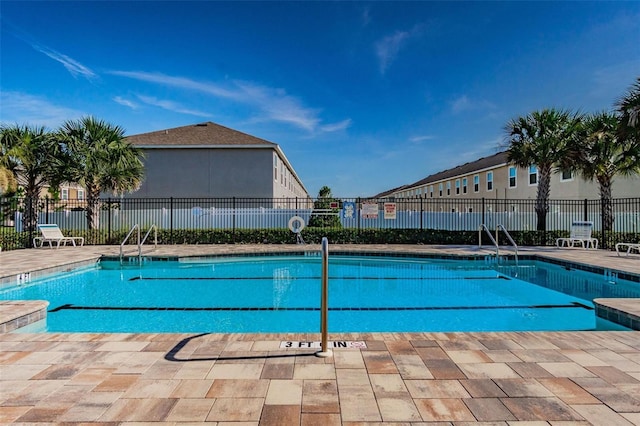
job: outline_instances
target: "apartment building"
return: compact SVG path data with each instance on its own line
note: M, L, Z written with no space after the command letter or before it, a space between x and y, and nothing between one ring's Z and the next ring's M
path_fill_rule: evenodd
M413 198L432 199L461 199L460 204L454 209L458 211L469 211L469 207L465 204L464 200L484 199L514 200L535 199L537 195L538 171L535 165L525 169L509 163L506 150L489 156L430 175L416 182L377 194L375 198L409 199ZM571 171L560 171L552 175L550 199L567 200L599 199L598 183L585 180ZM613 192L614 198L633 198L640 197L640 176L625 177L619 176L614 179Z
M308 199L309 195L304 185L279 145L211 122L197 124L130 136L125 139L144 152L145 177L140 189L127 196L134 198L159 198L163 197L202 198L242 197L247 198Z

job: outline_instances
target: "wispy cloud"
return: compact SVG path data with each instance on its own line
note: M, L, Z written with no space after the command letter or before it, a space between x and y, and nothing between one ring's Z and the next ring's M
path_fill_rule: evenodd
M352 120L351 119L347 119L336 123L328 124L320 126L320 131L325 133L329 133L344 130L351 126L352 122Z
M33 124L42 125L51 128L55 128L61 125L67 120L82 116L82 112L61 106L55 104L45 98L14 91L0 91L0 105L2 105L1 120L3 124Z
M471 100L470 102L469 98L465 95L463 95L454 100L451 104L451 106L452 112L456 113L456 114L466 110L468 110L472 108Z
M257 116L253 117L252 121L273 121L285 123L312 132L334 131L331 124L323 125L320 116L321 109L307 107L298 97L287 94L284 89L270 87L247 81L233 80L220 84L212 82L204 82L182 77L171 76L160 73L154 73L138 71L110 71L109 74L186 90L190 90L239 103L251 106L257 110ZM350 120L341 121L342 126L348 127Z
M425 135L421 136L416 136L409 138L409 141L413 143L418 144L422 142L435 139L435 136L431 135Z
M393 34L384 37L376 42L374 46L379 63L380 71L383 75L395 60L400 51L411 38L418 36L421 32L421 25L416 25L411 30L405 31L397 31Z
M450 102L451 107L451 111L455 114L467 111L474 110L488 110L492 111L496 109L496 105L491 102L486 100L477 100L469 98L467 95L462 95Z
M238 90L239 97L245 102L254 105L260 109L264 119L287 123L306 130L311 131L316 130L321 121L319 115L320 109L314 109L304 106L300 100L287 94L283 89L276 89L244 81L236 81L234 83Z
M192 90L224 98L234 99L239 95L232 90L228 90L214 83L204 82L200 82L186 78L166 75L167 74L136 71L110 71L107 73L114 75L141 81L179 88Z
M128 99L123 98L119 96L113 97L113 101L119 104L130 108L135 110L139 108L138 104Z
M380 71L383 75L395 59L403 44L409 37L409 33L404 31L399 31L394 34L383 38L376 43L375 47L379 62Z
M212 115L208 113L200 111L187 108L176 102L168 100L161 100L154 97L147 96L141 95L137 95L138 99L139 99L146 104L161 108L170 111L182 114L186 114L191 115L202 117L211 117Z
M98 79L98 75L89 68L79 62L68 56L42 45L35 43L31 43L32 47L36 50L44 54L54 60L62 64L72 76L76 78L80 76L90 80Z

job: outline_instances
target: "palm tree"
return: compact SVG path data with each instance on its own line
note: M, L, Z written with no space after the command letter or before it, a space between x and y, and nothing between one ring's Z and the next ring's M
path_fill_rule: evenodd
M617 102L617 108L620 115L620 131L622 139L627 139L631 138L636 140L640 139L640 78L639 76L631 87L626 95Z
M506 139L508 146L508 160L517 166L526 168L533 165L537 167L539 176L535 209L537 216L537 230L546 232L546 217L549 209L550 181L552 173L558 166L565 155L571 140L575 138L581 118L579 114L551 108L533 112L524 117L520 117L510 120L505 127Z
M12 173L17 183L24 192L25 202L23 220L23 229L30 232L35 231L38 217L37 206L39 198L44 188L59 181L58 162L60 150L53 134L44 127L13 125L15 126L1 126L0 131L1 148L0 159L0 164Z
M577 140L571 154L567 157L573 164L573 168L577 169L586 180L594 180L598 181L602 208L603 222L603 230L610 231L613 227L612 188L615 175L627 176L640 173L640 141L622 138L619 130L620 124L619 118L616 114L609 112L602 112L586 116L583 125L583 137Z
M88 229L99 229L99 203L101 192L111 192L117 194L135 190L140 187L144 174L144 169L142 161L143 156L141 150L133 146L124 140L124 130L120 127L92 117L85 117L75 121L67 121L60 129L59 136L69 160L67 165L71 180L80 184L85 188L87 205L86 216Z

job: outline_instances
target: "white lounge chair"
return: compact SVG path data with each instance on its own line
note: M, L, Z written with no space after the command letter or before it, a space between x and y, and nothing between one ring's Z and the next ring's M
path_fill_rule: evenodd
M640 255L640 243L626 243L622 242L624 243L617 243L615 246L616 251L619 257L620 255L620 251L625 249L623 247L627 247L626 251L627 257L633 250L637 251Z
M578 245L583 248L589 248L598 249L598 240L591 237L591 234L593 226L593 222L589 221L574 221L571 226L570 237L566 238L558 238L556 241L556 247L577 247Z
M52 249L53 247L53 243L56 243L56 248L59 248L60 244L66 245L67 242L71 242L73 246L76 246L76 239L82 247L84 243L84 237L67 237L63 235L57 224L38 224L38 227L42 235L41 237L35 237L33 240L33 244L35 248L42 247L47 242Z

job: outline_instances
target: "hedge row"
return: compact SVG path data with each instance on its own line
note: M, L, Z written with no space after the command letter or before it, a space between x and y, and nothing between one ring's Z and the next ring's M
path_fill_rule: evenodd
M478 245L478 231L459 231L407 229L370 229L320 228L306 227L301 234L307 244L318 244L325 235L331 244L424 244L447 245ZM296 236L287 229L245 229L227 230L217 229L195 230L158 230L158 244L296 244ZM534 231L512 231L511 235L518 246L535 246L554 245L556 238L569 236L567 231L542 232ZM87 244L121 244L128 231L112 231L110 236L106 231L98 230L94 231L63 231L66 235L83 236ZM5 250L24 248L30 246L30 236L28 232L18 233L6 230L0 234L0 246ZM613 247L617 241L640 242L640 234L628 233L609 233L607 237L607 247ZM482 232L482 245L491 245L492 243L486 234ZM501 245L509 245L504 233L499 233L499 241ZM136 238L130 238L129 244L136 244ZM152 244L153 235L151 235L146 244ZM601 235L595 232L594 237L601 239Z

